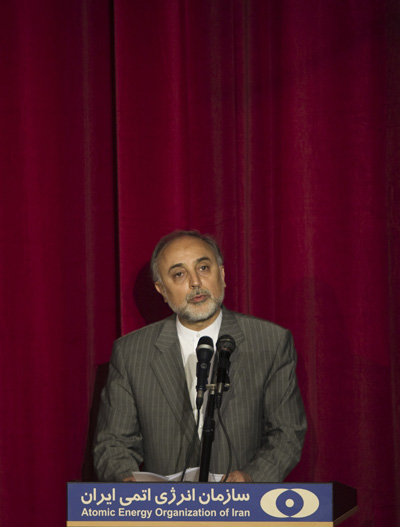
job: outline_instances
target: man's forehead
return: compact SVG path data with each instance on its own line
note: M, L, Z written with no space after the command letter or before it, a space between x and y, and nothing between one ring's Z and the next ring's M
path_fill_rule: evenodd
M204 258L216 260L213 250L209 244L198 238L190 237L183 237L172 241L162 250L159 259L160 263L164 262L170 265L175 265L181 263L191 263Z

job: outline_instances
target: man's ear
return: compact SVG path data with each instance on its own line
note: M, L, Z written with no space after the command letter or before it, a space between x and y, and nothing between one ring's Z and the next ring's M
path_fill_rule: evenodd
M164 293L164 288L162 283L158 281L154 283L154 285L158 293L159 293L163 296L164 302L167 302L167 300Z
M225 288L226 286L225 277L225 273L224 266L222 265L220 265L220 270L224 286Z

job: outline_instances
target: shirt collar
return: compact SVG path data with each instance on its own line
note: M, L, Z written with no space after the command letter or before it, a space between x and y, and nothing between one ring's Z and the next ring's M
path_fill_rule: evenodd
M176 325L178 336L181 339L192 342L197 341L203 336L208 336L212 338L215 346L216 341L218 337L222 321L222 308L219 314L215 321L209 326L203 329L198 331L190 329L183 325L179 320L178 316L176 316Z

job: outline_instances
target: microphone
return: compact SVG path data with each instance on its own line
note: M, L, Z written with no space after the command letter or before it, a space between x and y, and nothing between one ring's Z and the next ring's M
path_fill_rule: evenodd
M204 398L204 394L208 380L211 359L213 355L214 351L214 347L213 342L211 338L207 336L200 337L196 350L197 359L198 359L196 370L197 379L196 392L197 390L196 402L196 406L199 411L203 403Z
M216 346L219 357L217 373L216 407L219 408L221 407L223 391L227 391L230 386L229 372L230 362L230 357L236 346L234 339L229 335L223 335L218 340Z

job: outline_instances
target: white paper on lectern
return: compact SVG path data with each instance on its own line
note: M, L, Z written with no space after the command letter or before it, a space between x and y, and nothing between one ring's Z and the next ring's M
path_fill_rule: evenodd
M135 478L137 482L158 482L162 481L167 482L178 482L181 480L182 472L170 475L164 476L158 474L147 472L143 472L140 471L136 472L132 472L132 474ZM199 467L194 467L186 470L183 482L184 481L191 482L198 482L200 469ZM222 474L217 474L209 473L209 482L220 482L223 476Z

